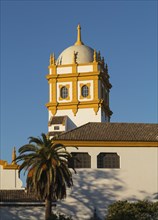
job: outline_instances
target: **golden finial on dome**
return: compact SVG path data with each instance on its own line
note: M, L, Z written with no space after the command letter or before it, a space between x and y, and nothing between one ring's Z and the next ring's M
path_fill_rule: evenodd
M16 156L16 150L14 146L12 153L12 164L16 164L16 160L15 162Z
M55 65L55 57L54 53L52 54L50 54L50 65Z
M81 40L81 28L80 24L78 24L77 29L77 40L75 44L76 45L83 45L83 42Z
M93 58L93 62L97 62L97 54L95 49L94 51Z

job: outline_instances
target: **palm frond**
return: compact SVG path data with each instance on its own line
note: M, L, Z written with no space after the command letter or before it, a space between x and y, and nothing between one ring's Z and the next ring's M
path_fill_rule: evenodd
M30 144L33 143L41 147L43 143L41 139L42 138L37 137L39 138L33 137L29 137L29 142Z
M20 166L19 173L23 170L25 175L27 171L27 189L36 193L38 197L44 199L49 196L53 199L62 199L66 197L66 188L73 186L72 174L68 166L68 162L73 156L69 153L64 145L59 143L54 144L53 139L49 139L49 138L46 134L42 133L40 137L29 137L29 143L22 146L19 150L19 155L16 159L17 162L22 162Z
M36 152L37 148L38 147L32 144L27 144L23 146L19 149L18 153L19 151L20 154L24 154L23 153L31 151Z

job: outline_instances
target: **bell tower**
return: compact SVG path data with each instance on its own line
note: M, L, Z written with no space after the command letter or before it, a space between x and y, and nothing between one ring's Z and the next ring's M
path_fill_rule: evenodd
M109 81L108 67L100 53L88 46L83 43L81 39L81 28L78 24L77 31L77 39L75 44L67 48L61 53L56 60L54 54L50 54L50 64L48 68L49 71L46 77L48 81L49 87L49 101L46 105L48 109L49 117L48 129L50 136L60 132L67 131L76 127L80 126L89 122L109 122L111 117L112 113L109 106L109 96L110 90L112 86Z

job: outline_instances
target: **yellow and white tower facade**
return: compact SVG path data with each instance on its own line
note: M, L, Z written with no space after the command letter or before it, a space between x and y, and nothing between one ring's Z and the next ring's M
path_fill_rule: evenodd
M112 113L109 106L109 95L111 87L112 87L109 81L108 66L104 62L104 57L101 57L100 53L88 46L83 43L81 39L81 28L78 24L77 31L77 40L74 45L67 48L61 53L56 60L54 54L50 54L50 64L48 68L49 72L46 77L48 81L49 87L49 101L46 106L47 106L49 114L49 133L53 135L56 133L66 131L82 125L89 122L109 122L111 117Z

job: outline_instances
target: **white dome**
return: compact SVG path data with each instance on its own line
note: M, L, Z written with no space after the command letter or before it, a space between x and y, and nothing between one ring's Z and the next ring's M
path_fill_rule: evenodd
M73 63L74 53L76 54L76 61L79 65L80 64L86 63L93 62L94 50L91 48L85 45L75 45L71 46L65 49L59 56L56 62L57 65L71 64Z

